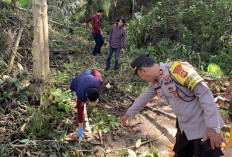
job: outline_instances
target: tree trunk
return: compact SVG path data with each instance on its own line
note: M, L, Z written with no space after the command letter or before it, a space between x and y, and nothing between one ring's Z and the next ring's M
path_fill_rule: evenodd
M32 0L33 8L34 29L34 36L32 52L33 56L33 76L35 80L41 80L45 81L45 82L49 80L49 54L48 35L48 27L47 8L47 1L45 0Z
M132 0L132 20L134 17L135 5L135 0Z
M34 89L34 95L32 99L37 105L37 103L41 104L40 100L41 96L41 94L46 91L45 90L47 87L47 83L49 80L49 55L48 34L48 28L47 7L47 0L32 0L33 13L34 25L34 38L32 46L33 62L33 77L35 82L31 85L31 88Z

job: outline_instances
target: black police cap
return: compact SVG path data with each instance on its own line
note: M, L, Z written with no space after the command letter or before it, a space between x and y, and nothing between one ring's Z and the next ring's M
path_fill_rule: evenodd
M142 54L134 59L134 60L131 64L132 69L136 72L134 73L137 74L137 71L140 66L145 62L151 59L149 56L150 55L146 52Z

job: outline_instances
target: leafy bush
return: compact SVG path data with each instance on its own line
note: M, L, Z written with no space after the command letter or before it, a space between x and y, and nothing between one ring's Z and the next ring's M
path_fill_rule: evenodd
M231 39L232 32L231 13L227 10L231 10L232 2L228 0L219 1L213 0L215 1L192 0L188 1L180 0L182 1L161 0L156 3L151 11L147 15L143 15L140 13L135 13L135 19L131 20L128 26L127 31L128 36L127 41L132 56L134 56L148 50L143 47L149 47L151 55L157 62L178 59L184 60L188 61L194 65L198 65L199 59L198 53L200 54L202 69L206 70L208 63L215 63L220 66L225 74L230 75L232 66L230 63L231 59L232 37ZM154 50L151 49L152 46Z
M51 90L53 95L54 95L54 100L52 100L52 104L56 105L58 110L63 110L67 112L71 109L71 106L69 105L71 102L72 95L71 90L67 90L63 92L62 90L56 88L52 88Z
M20 0L18 3L19 6L23 8L27 8L29 0Z
M92 116L96 118L95 123L94 129L98 130L100 129L104 132L102 133L106 133L110 131L110 129L114 129L118 127L120 125L116 122L118 122L118 118L113 115L109 114L104 114L96 108L94 108L93 111L94 116Z
M208 73L217 77L222 77L223 76L223 72L222 72L220 67L218 65L210 63L208 66L207 71Z
M60 139L64 138L65 132L66 131L57 129L56 124L57 120L61 120L66 118L63 111L67 112L71 110L71 106L69 104L73 103L71 101L72 95L70 90L63 91L57 88L51 88L53 89L49 89L42 95L41 100L41 106L38 108L31 107L27 106L24 106L30 117L29 123L27 124L26 129L26 133L32 137L32 138L53 139ZM44 107L46 106L43 105L47 105L48 101L51 101L51 104L45 108ZM49 100L51 96L52 94L53 99Z

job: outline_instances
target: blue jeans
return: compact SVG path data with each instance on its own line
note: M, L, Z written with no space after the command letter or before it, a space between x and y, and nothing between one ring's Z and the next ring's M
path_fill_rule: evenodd
M117 70L118 69L119 61L119 57L121 49L122 48L112 48L110 45L110 49L109 47L108 52L106 66L107 71L110 67L111 59L111 58L114 51L115 51L115 60L114 69Z
M93 54L94 56L98 54L101 54L101 48L104 42L104 40L101 34L97 33L93 33L93 35L95 42L95 46L93 52Z

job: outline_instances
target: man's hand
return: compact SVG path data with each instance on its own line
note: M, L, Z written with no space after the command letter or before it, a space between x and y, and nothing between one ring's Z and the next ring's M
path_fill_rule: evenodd
M110 46L109 42L107 42L107 48L111 47Z
M81 141L83 139L83 135L84 131L83 132L83 127L81 128L79 128L77 134L80 138Z
M124 124L122 125L127 126L128 122L128 117L129 119L130 115L126 114L124 115L120 118L119 123Z
M102 30L100 34L103 35L103 34Z
M88 24L85 22L81 25L86 26Z
M121 51L124 55L125 52L125 49L123 48L122 47Z
M209 138L211 146L211 147L214 151L215 147L220 147L223 141L224 142L226 143L224 138L222 134L220 133L215 133L217 132L212 129L207 129L207 130L204 136L201 141L205 141L208 137Z

